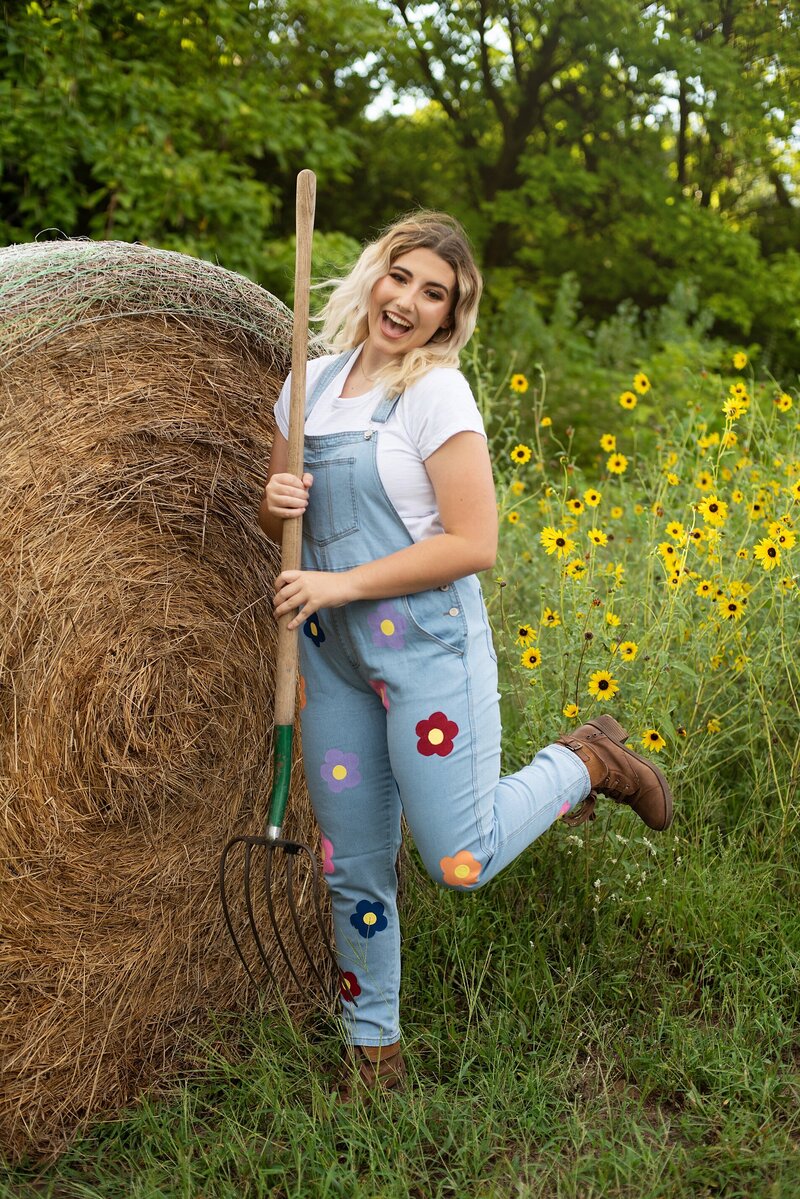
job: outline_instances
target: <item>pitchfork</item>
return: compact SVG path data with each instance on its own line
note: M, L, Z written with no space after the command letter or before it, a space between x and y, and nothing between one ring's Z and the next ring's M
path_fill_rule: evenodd
M277 982L269 951L260 930L261 885L268 930L300 991L306 989L282 935L275 902L277 888L282 888L302 953L325 994L330 985L304 935L301 912L310 899L324 957L334 965L336 979L343 980L328 933L320 896L320 878L316 854L307 846L281 837L290 783L297 672L297 631L287 627L293 613L279 617L274 711L273 784L265 836L236 836L227 843L220 860L220 892L226 925L249 978L259 986L231 917L226 884L233 853L243 850L243 885L246 914L245 939L248 935L271 982ZM296 262L288 459L288 472L302 477L311 254L316 186L315 175L308 169L298 174L296 198ZM296 517L283 523L281 570L300 569L302 520Z

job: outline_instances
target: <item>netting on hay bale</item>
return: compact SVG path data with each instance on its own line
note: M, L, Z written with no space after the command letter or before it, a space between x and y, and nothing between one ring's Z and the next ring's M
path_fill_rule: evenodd
M272 439L274 402L290 364L291 314L269 294L241 277L181 255L123 243L66 241L24 245L0 251L0 1001L0 1150L12 1156L53 1154L90 1118L114 1113L167 1066L187 1028L201 1028L210 1010L232 1009L253 999L223 927L216 877L220 850L232 832L260 832L269 797L275 633L270 594L280 555L257 527L256 513ZM312 844L318 839L299 763L295 763L287 833ZM309 999L293 993L298 1013Z

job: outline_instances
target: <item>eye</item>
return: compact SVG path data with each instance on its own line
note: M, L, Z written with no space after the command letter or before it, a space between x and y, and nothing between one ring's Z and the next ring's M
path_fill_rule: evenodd
M396 281L404 283L406 281L405 276L398 272L389 272L391 278Z
M439 302L445 299L444 295L433 290L429 290L426 294L427 294L429 298L435 301Z

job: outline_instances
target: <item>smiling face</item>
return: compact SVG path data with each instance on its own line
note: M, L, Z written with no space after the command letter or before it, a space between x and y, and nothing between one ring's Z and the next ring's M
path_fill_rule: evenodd
M449 326L456 293L456 277L453 268L432 250L418 248L402 254L394 260L387 273L374 284L370 298L368 318L369 331L365 351L372 369L385 365L392 359L425 345L441 328Z

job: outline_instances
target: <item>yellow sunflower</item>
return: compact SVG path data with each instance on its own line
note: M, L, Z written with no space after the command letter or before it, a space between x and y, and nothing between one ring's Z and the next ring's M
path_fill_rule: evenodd
M532 452L530 447L524 444L519 444L514 447L510 453L511 460L517 463L523 465L527 464L530 460L532 456Z
M660 752L666 744L665 740L657 729L651 728L646 730L642 736L641 741L644 748L650 752Z
M721 527L727 518L728 514L728 507L725 501L718 499L716 495L709 495L701 500L697 506L697 510L702 515L705 522L717 528Z
M753 554L754 558L759 561L764 569L768 571L773 569L780 564L781 558L781 552L779 547L775 542L768 538L764 538L754 547Z
M651 384L647 375L642 372L638 372L633 379L633 386L635 391L642 395L646 394L651 389Z
M521 373L516 373L511 376L510 384L511 390L519 394L524 394L529 389L529 383L525 375Z
M548 555L557 554L559 558L568 556L575 549L575 542L566 536L563 530L548 526L540 532L541 543Z
M621 475L626 471L628 464L628 459L622 453L615 453L610 455L607 461L607 468L611 473Z
M607 671L602 670L598 670L591 675L588 684L588 691L596 700L612 698L618 691L619 687L618 683L614 678L612 674Z
M530 647L521 656L521 665L527 669L534 669L540 665L542 658L541 651L536 647Z
M620 394L619 399L620 406L627 410L631 410L635 408L638 402L638 397L634 392L627 390Z

